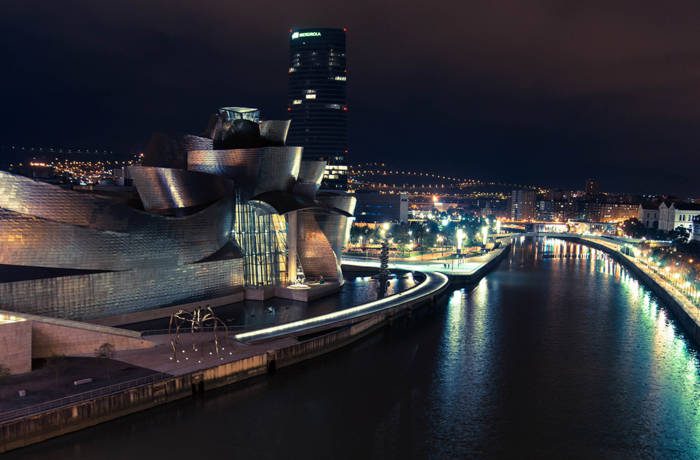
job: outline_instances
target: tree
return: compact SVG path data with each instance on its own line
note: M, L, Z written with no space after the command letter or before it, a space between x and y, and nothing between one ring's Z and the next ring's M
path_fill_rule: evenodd
M634 238L641 238L647 236L648 230L641 221L636 218L631 218L624 221L621 225L622 229L625 234L630 236Z
M690 233L688 229L682 226L678 226L676 229L671 232L671 236L675 244L682 243L687 243L690 237Z

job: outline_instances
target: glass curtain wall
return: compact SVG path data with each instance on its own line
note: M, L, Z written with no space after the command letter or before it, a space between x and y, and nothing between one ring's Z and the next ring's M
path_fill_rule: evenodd
M286 261L287 249L286 245L287 231L286 220L283 215L267 213L255 206L241 200L237 194L235 207L234 236L241 248L244 256L244 274L246 286L256 286L277 285L286 279Z

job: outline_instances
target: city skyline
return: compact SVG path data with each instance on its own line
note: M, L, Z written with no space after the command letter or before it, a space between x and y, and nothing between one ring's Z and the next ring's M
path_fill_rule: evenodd
M567 187L597 176L605 190L697 196L693 173L700 166L695 125L699 120L687 60L694 52L692 19L697 13L695 6L677 7L668 12L674 20L660 25L652 7L639 6L634 17L623 16L624 9L609 4L599 12L580 6L573 10L517 5L507 9L473 4L468 15L446 14L447 7L423 15L416 5L406 4L402 15L393 19L387 6L375 5L371 16L346 5L320 9L312 1L270 18L250 8L208 3L208 9L189 3L165 7L156 1L139 7L139 16L129 14L131 3L97 7L77 0L68 5L73 13L68 27L52 20L68 6L56 4L33 8L28 2L10 4L0 24L8 43L3 61L13 63L2 78L5 88L12 88L3 107L5 123L0 131L1 144L106 146L115 149L142 149L152 131L193 131L209 107L249 100L274 119L286 116L287 41L289 28L311 26L348 27L349 73L349 157L355 162L380 159L416 167L427 157L434 161L438 172L481 178ZM49 120L36 130L34 119L47 116L43 107L51 107ZM523 39L515 41L505 38L514 33ZM201 72L205 68L217 68L217 72ZM425 29L427 23L442 25Z
M700 93L694 87L700 5L689 2L664 5L617 0L610 2L348 2L305 0L294 2L9 0L0 18L3 101L0 128L0 454L3 460L26 458L198 458L619 458L700 459L700 237Z

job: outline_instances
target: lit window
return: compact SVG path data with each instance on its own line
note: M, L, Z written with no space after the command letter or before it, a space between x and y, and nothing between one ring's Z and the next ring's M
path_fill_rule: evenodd
M336 76L335 75L334 80L339 81L346 81L347 79L347 77L345 76Z
M307 99L316 99L316 94L314 93L308 93L310 94L306 94L305 97Z
M293 105L298 105L302 103L302 100L300 99L294 99L292 102Z

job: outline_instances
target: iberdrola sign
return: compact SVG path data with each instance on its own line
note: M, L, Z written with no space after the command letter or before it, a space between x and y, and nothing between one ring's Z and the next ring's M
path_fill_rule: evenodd
M317 37L321 36L321 32L315 31L311 31L307 32L293 32L291 36L292 39L304 38L309 37Z

